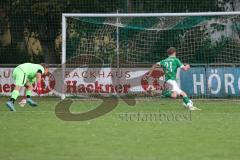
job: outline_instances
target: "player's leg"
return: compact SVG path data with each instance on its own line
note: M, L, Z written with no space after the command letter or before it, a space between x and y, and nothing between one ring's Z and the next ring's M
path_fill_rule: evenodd
M186 104L190 102L190 100L187 96L186 93L181 90L178 85L176 81L174 80L168 80L166 83L171 92L171 94L172 94L174 98L178 96L184 97L183 98L183 102Z
M31 99L32 92L33 88L32 83L33 83L31 80L27 82L25 86L26 88L26 101L30 106L35 107L37 106L37 103Z
M13 78L15 81L15 87L11 94L11 96L9 100L6 104L10 111L16 111L15 106L14 108L14 103L18 97L19 96L19 92L22 86L24 86L24 85L26 81L26 77L23 71L22 72L19 68L15 68L13 72Z
M198 108L193 106L193 102L192 102L184 91L182 91L178 86L178 91L177 91L182 98L184 106L188 108L188 109L193 111L194 110L201 110Z
M184 104L186 106L191 106L189 105L193 103L192 102L184 91L181 90L176 81L172 80L170 82L172 86L172 90L176 92L178 96L181 96Z
M164 97L171 98L177 98L177 93L174 91L167 89L163 91L162 94Z
M188 109L193 111L194 110L202 110L198 108L193 106L193 102L192 102L184 91L183 90L180 94L180 95L183 99L184 107L185 105Z
M177 98L178 97L178 93L176 92L174 88L175 88L175 84L174 84L173 80L168 80L165 84L165 89L162 93L163 96L166 97L173 98Z
M179 92L179 94L182 98L183 102L185 106L190 106L192 104L193 106L192 102L184 91L180 91L182 92Z
M21 86L15 86L14 90L12 91L10 99L6 102L6 106L8 107L10 111L16 111L15 106L14 108L14 104L19 95L19 91L21 88Z
M193 106L193 103L189 98L185 92L180 89L176 81L174 80L168 80L167 82L170 86L172 93L172 94L174 97L181 96L183 100L184 106L187 106L188 109L193 110L199 110L199 109Z

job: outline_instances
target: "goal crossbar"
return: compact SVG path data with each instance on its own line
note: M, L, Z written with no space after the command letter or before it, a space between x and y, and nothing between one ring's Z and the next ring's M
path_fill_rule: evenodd
M65 17L161 17L159 16L169 17L178 16L176 17L183 16L222 16L240 15L240 11L234 11L232 12L197 12L179 13L108 13L104 14L100 13L63 13L62 16Z

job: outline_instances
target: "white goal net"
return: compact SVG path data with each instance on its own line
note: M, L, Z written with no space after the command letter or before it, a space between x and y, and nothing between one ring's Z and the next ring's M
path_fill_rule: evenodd
M144 80L144 76L151 65L167 57L166 50L170 47L175 47L177 50L177 57L184 63L188 63L193 67L187 72L179 72L178 77L178 82L182 89L186 91L190 96L199 98L217 98L236 97L240 96L240 39L240 12L208 12L204 13L164 13L142 14L63 14L62 23L62 34L63 39L62 52L62 62L64 70L70 70L68 76L75 76L76 82L67 82L67 88L64 92L68 95L120 94L127 94L148 92L154 90L162 90L157 83L158 76L153 76L151 80ZM102 86L96 90L96 82ZM161 94L161 92L156 92L156 95Z

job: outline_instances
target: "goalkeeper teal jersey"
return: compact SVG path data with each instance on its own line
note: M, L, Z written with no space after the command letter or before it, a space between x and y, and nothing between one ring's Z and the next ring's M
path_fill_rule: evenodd
M19 68L25 73L25 74L28 79L34 79L36 77L36 73L40 71L43 73L44 73L44 69L41 65L37 64L29 63L26 63L22 64L16 67Z
M180 67L183 67L184 66L179 59L174 56L169 56L169 57L159 62L158 64L161 65L165 73L165 78L166 82L168 80L176 80L177 69Z

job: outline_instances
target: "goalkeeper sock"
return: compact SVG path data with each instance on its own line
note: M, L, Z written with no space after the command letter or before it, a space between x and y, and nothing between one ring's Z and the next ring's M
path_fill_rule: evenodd
M26 97L29 98L31 97L32 91L31 90L27 90L26 93Z
M183 102L186 106L190 101L190 98L189 100L188 96L184 96L186 97L183 97Z
M163 96L167 97L171 97L172 93L172 91L166 90L165 89L162 93Z
M17 99L19 95L19 91L18 90L14 90L12 93L10 100L14 103L16 99Z

